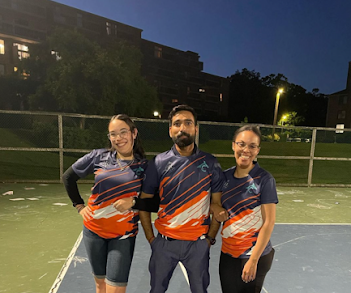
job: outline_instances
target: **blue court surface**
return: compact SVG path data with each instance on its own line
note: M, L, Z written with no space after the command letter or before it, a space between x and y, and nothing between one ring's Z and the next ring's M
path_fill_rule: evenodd
M270 293L300 292L305 293L346 293L351 291L351 225L285 224L277 224L272 235L272 242L276 252L271 271L267 275L262 293ZM71 253L49 293L94 293L96 288L90 270L90 266L86 256L85 249L80 236ZM150 248L141 228L136 243L136 247L127 290L128 293L149 293L149 280L148 263L150 255ZM221 292L218 273L218 266L221 242L218 234L216 244L211 249L210 269L211 281L208 292L213 293ZM186 293L190 290L184 273L179 264L173 275L167 293Z

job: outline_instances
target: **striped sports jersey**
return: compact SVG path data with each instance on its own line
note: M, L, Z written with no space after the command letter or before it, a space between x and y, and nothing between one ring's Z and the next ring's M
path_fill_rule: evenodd
M95 183L92 189L92 194L88 200L88 204L93 212L93 219L84 222L84 226L104 239L114 238L118 238L122 239L134 236L138 233L138 225L139 215L137 211L131 210L122 213L116 210L112 205L116 200L128 197L135 197L139 195L141 188L142 180L147 164L147 160L140 160L136 159L131 165L122 171L116 160L116 153L106 149L96 149L76 161L72 166L75 173L81 178L93 173L95 174ZM131 161L121 161L122 168Z
M255 162L254 168L249 172L249 176L244 178L234 178L235 167L230 168L224 172L225 178L222 197L222 205L228 212L229 218L224 224L222 230L222 252L230 255L236 258L249 258L252 250L256 243L259 232L263 224L261 209L261 204L278 203L278 199L276 189L275 180L270 173L261 168L258 163ZM263 255L269 253L272 248L270 240L262 254Z
M210 224L209 211L211 193L219 192L222 190L223 178L223 174L217 159L210 154L201 151L195 146L192 156L181 156L173 145L171 150L158 155L150 163L143 182L143 192L154 195L158 188L160 199L160 207L158 213L158 218L155 222L155 226L160 233L171 238L182 240L196 240L201 236L207 233Z

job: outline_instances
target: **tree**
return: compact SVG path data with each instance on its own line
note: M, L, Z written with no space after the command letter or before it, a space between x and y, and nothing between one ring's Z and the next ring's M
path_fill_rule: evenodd
M160 109L160 103L157 97L156 90L147 83L140 73L142 55L138 49L124 43L115 43L103 48L76 31L58 29L42 44L36 45L28 59L23 61L22 69L30 74L29 78L42 82L35 93L30 97L29 101L31 108L37 110L60 111L86 114L111 115L118 113L126 113L131 116L150 117L152 112L156 108Z
M27 80L15 73L11 74L13 75L8 75L0 76L0 87L1 91L0 96L0 109L20 110L24 110L28 108L27 101L28 103L28 98L31 94L35 93L38 83L31 80Z
M304 121L305 119L304 117L300 116L297 115L297 112L293 111L285 114L284 114L278 122L278 125L287 126L294 126L298 125Z
M318 89L313 89L311 93L306 91L302 86L297 85L288 82L288 78L281 74L271 74L264 77L260 77L260 73L243 68L241 72L237 71L230 78L229 105L229 112L231 113L230 122L241 122L246 116L251 123L272 124L273 120L276 96L278 88L284 88L284 92L281 96L279 106L279 113L294 112L299 113L298 119L294 121L295 125L299 125L316 126L324 126L326 117L327 105L327 99L326 95L320 94Z

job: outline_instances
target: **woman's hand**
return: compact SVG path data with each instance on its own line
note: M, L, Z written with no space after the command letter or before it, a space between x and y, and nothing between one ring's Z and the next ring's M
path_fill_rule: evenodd
M118 211L123 213L124 212L131 209L133 206L134 197L128 197L130 198L126 198L120 199L113 203L114 208Z
M227 210L217 204L213 203L210 207L210 212L213 213L214 218L219 222L223 222L227 220L228 218L228 214Z
M83 218L86 221L88 221L92 219L93 215L92 211L89 206L85 206L84 208L79 211L79 213Z
M250 259L245 263L242 273L242 278L243 282L247 283L254 280L256 278L257 266L257 262Z

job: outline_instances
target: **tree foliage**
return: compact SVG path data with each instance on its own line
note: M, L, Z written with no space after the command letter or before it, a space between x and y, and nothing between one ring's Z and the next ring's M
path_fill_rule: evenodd
M140 73L142 55L138 48L122 43L116 43L103 47L91 41L76 31L70 31L59 29L48 37L46 42L37 45L31 51L31 56L23 62L21 69L30 73L30 79L42 82L35 93L29 98L30 109L41 110L71 112L75 113L105 115L112 115L118 113L126 113L131 116L150 117L154 109L160 109L160 104L158 100L156 90L147 83Z
M238 71L230 77L229 107L230 119L231 122L238 122L243 121L245 117L252 123L272 124L273 120L277 90L284 87L284 92L280 97L278 117L282 116L285 113L296 112L297 117L301 117L294 122L296 125L317 126L325 126L327 106L327 96L320 93L318 89L313 89L312 92L308 92L301 86L288 82L288 78L281 74L273 74L263 77L258 72L244 68L242 71Z

